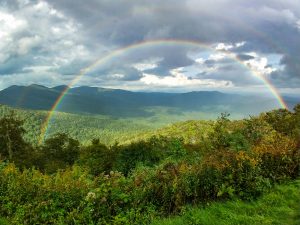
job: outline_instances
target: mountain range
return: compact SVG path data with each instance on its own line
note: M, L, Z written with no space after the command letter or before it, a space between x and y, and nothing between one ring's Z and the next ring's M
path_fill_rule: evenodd
M231 94L214 91L196 91L184 93L143 92L135 92L118 89L113 89L94 87L83 86L79 87L70 88L57 108L56 111L84 114L94 114L109 115L119 117L135 117L140 116L145 117L154 115L149 109L157 107L163 107L167 108L169 113L179 113L190 111L199 111L208 113L213 112L220 112L239 113L245 115L254 114L279 107L275 99L262 96L248 96L236 94ZM27 86L12 86L0 91L0 104L3 104L19 108L41 110L50 110L61 94L65 90L66 86L58 86L51 88L34 84ZM291 108L300 101L295 97L286 97L286 101Z

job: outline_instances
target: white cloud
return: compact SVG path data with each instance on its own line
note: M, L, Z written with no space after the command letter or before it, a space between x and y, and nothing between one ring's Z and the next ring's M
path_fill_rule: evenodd
M124 78L124 74L114 74L110 75L111 78L116 79Z
M203 64L205 62L204 58L200 57L201 58L197 58L196 57L195 62L199 64Z
M14 16L5 12L1 11L0 12L0 59L0 63L5 61L10 57L11 53L16 47L14 41L15 41L15 37L13 37L27 28L27 23L25 20L17 18Z
M227 57L228 57L228 53L216 52L218 53L214 53L210 54L209 58L207 59L210 60L219 61Z
M219 51L222 50L226 50L227 51L233 48L234 46L232 44L218 43L216 47L214 48Z
M233 86L232 82L223 80L203 79L191 79L182 73L183 68L178 68L171 71L170 70L171 76L160 77L152 74L148 74L144 73L144 77L140 79L140 81L147 85L161 86L168 87L187 87L212 88L216 88L221 87L225 88Z
M238 48L243 46L247 43L244 41L236 43L235 42L235 47Z
M0 10L0 24L1 28L0 33L0 38L4 38L9 36L13 33L25 28L27 24L26 21L17 18L12 15L5 12L1 12Z
M83 42L83 38L80 32L80 24L76 23L72 18L69 18L46 2L44 1L31 2L19 0L19 8L15 9L13 13L8 13L8 10L0 6L0 62L4 63L9 60L9 64L14 64L18 71L23 71L21 67L42 66L47 66L52 72L58 68L67 66L75 60L82 60L86 61L90 59L92 55ZM2 74L6 74L5 69L1 69L1 64L0 69ZM15 72L10 67L8 73ZM14 62L15 59L20 61Z
M223 43L217 43L215 49L215 50L220 51L227 51L237 48L244 46L247 43L244 41L240 42L238 42L233 44Z
M300 18L296 23L296 27L300 30Z
M22 68L24 69L24 71L28 70L38 73L42 73L47 72L53 67L51 66L30 66Z
M19 55L23 55L28 53L31 49L37 46L41 43L41 38L38 36L36 35L32 37L24 37L18 40L18 45L17 52Z
M254 52L250 53L247 54L250 55L254 57L253 59L249 59L249 60L243 62L244 64L250 68L250 69L263 75L268 75L277 70L277 69L272 67L268 65L268 61L267 57L262 57L258 56L258 54Z
M153 69L157 67L157 64L155 63L136 63L138 64L134 64L133 67L140 71L144 71L149 69Z

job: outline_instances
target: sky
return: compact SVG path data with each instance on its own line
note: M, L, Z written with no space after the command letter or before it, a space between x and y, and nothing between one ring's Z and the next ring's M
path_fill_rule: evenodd
M50 87L61 85L83 86L82 85L149 91L170 91L177 92L207 90L219 90L231 92L251 92L262 93L269 91L262 79L265 79L281 93L289 93L300 94L300 0L253 0L249 1L239 0L166 0L162 1L156 0L87 0L83 1L67 0L0 0L0 90L13 85L23 85L38 84ZM73 80L81 74L81 79Z

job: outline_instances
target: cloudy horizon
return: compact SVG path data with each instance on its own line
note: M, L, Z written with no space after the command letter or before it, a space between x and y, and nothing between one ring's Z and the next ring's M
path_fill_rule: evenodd
M265 79L281 93L300 94L300 4L293 0L240 1L228 0L216 0L211 2L192 0L173 1L169 0L164 1L88 0L83 3L70 0L1 0L0 8L0 90L13 85L29 85L34 83L47 86L68 85L80 74L85 74L73 86L85 85L143 91L177 91L218 90L232 92L254 92L259 93L268 92L268 88L263 80ZM91 66L98 61L97 66Z

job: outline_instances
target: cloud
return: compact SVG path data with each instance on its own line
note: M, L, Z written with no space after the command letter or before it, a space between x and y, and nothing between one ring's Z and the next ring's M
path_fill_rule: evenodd
M206 79L193 79L189 78L182 74L178 73L176 73L171 76L159 77L155 75L148 74L144 74L144 76L141 80L141 82L145 83L146 85L150 85L162 87L184 87L188 88L192 87L203 88L220 88L220 87L224 88L228 88L233 86L232 82L222 80Z
M182 67L185 71L182 76L207 82L211 80L230 82L236 87L253 86L257 85L257 81L250 75L249 69L258 71L264 74L278 88L283 88L300 86L300 70L299 66L300 56L300 2L293 0L272 0L258 1L216 0L212 2L193 0L138 1L120 0L111 1L103 0L88 0L83 3L72 0L2 0L0 4L0 81L4 88L12 83L7 80L14 80L16 84L24 82L26 76L30 82L42 83L46 85L68 81L99 59L104 57L116 49L140 42L156 39L181 39L200 42L212 49L208 53L201 49L182 45L164 46L158 45L132 50L116 56L88 72L80 82L95 82L98 86L106 85L125 86L137 82L141 90L146 74L154 75L153 79L159 82L170 79L175 83L180 81L188 87L189 79L174 78L172 71ZM47 79L39 75L37 68L44 68L43 73L51 78ZM229 53L242 62L238 63L228 57ZM273 59L273 55L280 55L279 59ZM199 56L191 58L191 52ZM8 79L9 75L15 78ZM146 84L145 89L150 87ZM257 55L248 54L252 52Z
M78 37L74 33L78 32L79 26L73 22L73 20L65 17L62 13L56 10L50 5L43 1L39 1L32 3L22 0L13 2L15 4L13 13L10 13L7 8L0 7L0 35L1 39L0 50L0 59L2 64L9 64L2 67L7 67L12 63L16 63L18 68L38 64L44 64L56 66L63 66L71 60L77 58L84 56L85 46L81 45ZM17 70L7 70L7 74L10 72L14 72ZM7 2L3 5L12 5ZM22 61L24 64L20 65ZM22 6L22 8L16 6Z
M168 47L158 47L156 52L152 52L155 57L163 59L158 62L156 67L145 71L147 73L154 73L160 76L165 76L170 75L170 71L176 68L180 67L184 67L192 65L195 61L189 57L188 56L188 52L190 49L190 47L184 46L172 46Z
M300 67L299 63L300 57L294 56L295 57L287 56L287 55L282 58L281 63L284 67L282 69L274 71L270 74L270 79L276 84L282 86L280 87L289 88L299 88L300 79L300 75L299 70L300 72Z
M244 54L240 54L236 56L238 57L237 58L242 61L247 61L255 58L255 57L250 55Z
M183 87L188 89L192 88L196 89L199 88L203 89L210 88L214 89L221 88L228 88L233 87L233 86L232 82L224 80L210 79L201 79L189 77L184 73L184 68L180 67L170 71L170 75L162 77L156 75L144 73L143 77L140 81L145 84L148 85L154 86L155 88L162 87L174 88L175 87Z

